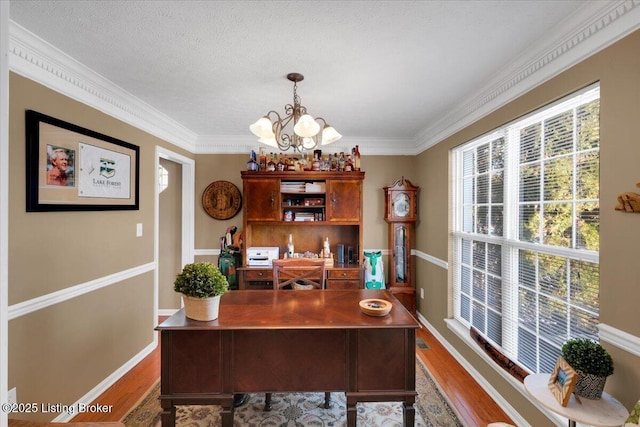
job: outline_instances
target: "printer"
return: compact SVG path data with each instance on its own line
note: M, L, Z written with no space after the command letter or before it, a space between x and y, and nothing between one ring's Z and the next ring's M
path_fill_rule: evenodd
M279 258L279 247L248 247L247 250L247 260L248 266L252 267L259 266L272 266L272 261Z

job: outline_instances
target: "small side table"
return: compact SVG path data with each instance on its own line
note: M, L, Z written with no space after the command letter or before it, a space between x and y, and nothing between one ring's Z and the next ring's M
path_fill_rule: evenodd
M524 385L527 392L534 400L553 412L554 412L569 419L569 427L575 427L577 422L596 427L617 427L622 425L629 415L629 411L618 401L607 393L603 393L601 399L595 400L581 398L579 403L576 399L575 395L572 394L566 407L561 406L552 393L548 388L549 374L530 374L524 380Z

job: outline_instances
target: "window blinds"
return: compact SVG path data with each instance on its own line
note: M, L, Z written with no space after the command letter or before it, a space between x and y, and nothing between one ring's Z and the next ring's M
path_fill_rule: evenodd
M571 337L581 336L597 339L599 272L598 260L599 240L599 85L594 85L453 150L454 162L453 250L454 305L455 317L466 325L474 327L508 356L532 372L551 372L564 341Z

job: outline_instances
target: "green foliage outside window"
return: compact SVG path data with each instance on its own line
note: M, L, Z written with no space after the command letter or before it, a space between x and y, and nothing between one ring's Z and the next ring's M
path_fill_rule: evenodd
M521 162L526 161L521 167L521 202L526 202L522 207L520 217L520 237L528 241L552 246L599 251L599 100L595 100L572 111L566 112L521 130ZM598 313L599 281L599 269L597 264L578 261L556 256L524 251L520 262L537 276L539 291L550 298L547 312L542 314L545 320L540 327L548 333L547 339L558 344L574 333L588 331L590 336L597 337L597 320L592 313ZM569 310L573 310L571 330L567 331L564 324ZM586 307L590 310L579 310L576 306ZM527 298L522 290L520 298Z

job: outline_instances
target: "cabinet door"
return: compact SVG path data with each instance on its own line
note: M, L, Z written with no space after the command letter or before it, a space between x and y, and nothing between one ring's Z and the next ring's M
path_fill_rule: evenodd
M361 216L362 194L361 180L331 180L327 182L327 219L330 221L348 221L359 222Z
M275 179L244 179L244 199L243 203L245 207L246 217L247 221L275 221L280 220L279 213L279 180Z

